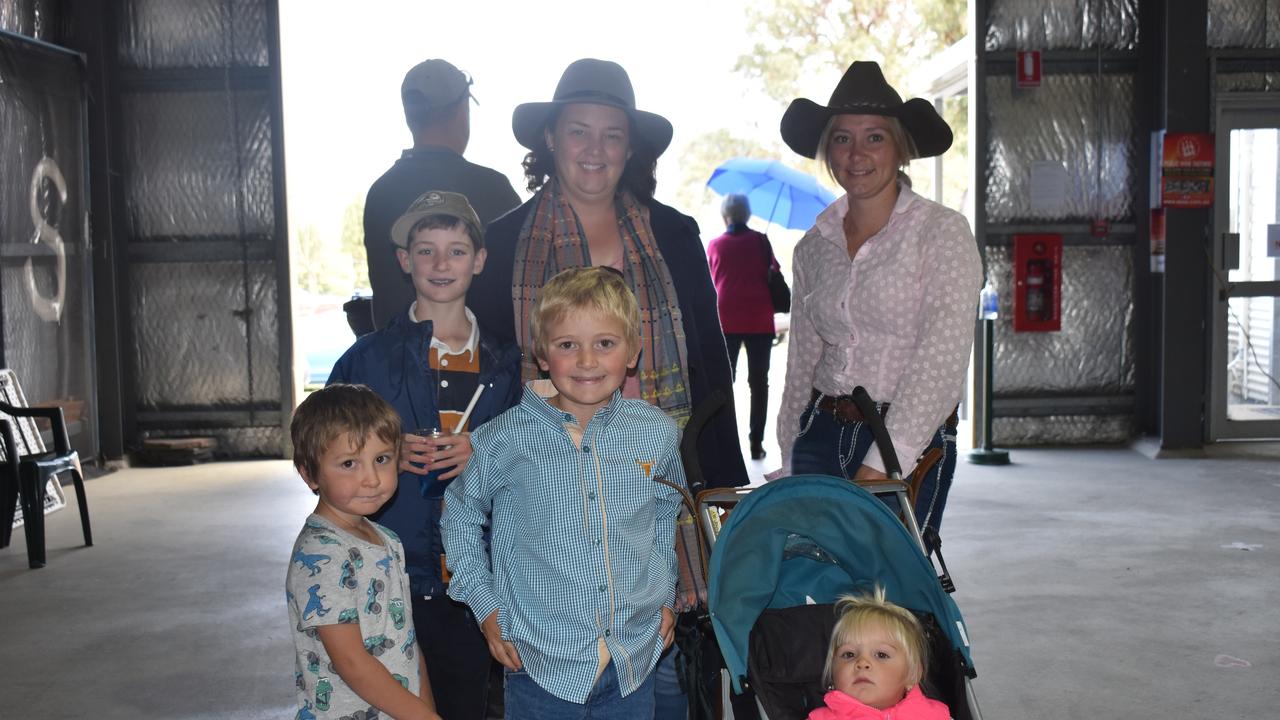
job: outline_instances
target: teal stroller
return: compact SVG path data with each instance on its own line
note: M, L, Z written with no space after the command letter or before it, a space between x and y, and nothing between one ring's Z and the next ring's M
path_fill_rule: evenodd
M913 537L889 508L874 496L844 479L817 475L788 477L752 491L734 507L718 536L710 561L708 605L715 634L735 691L749 683L770 720L800 720L823 701L822 672L834 619L832 604L840 595L870 590L877 583L885 587L888 599L913 611L926 627L931 655L924 691L948 705L955 720L981 720L969 680L975 676L962 616Z
M902 519L875 495L843 478L808 475L784 478L741 495L715 539L708 572L708 606L714 632L734 689L741 692L749 683L769 720L801 720L823 701L822 674L834 621L833 603L844 594L870 591L877 583L885 588L887 599L914 612L926 629L930 657L923 692L947 704L954 720L982 720L970 680L975 677L964 620L949 593L953 589L944 569L941 578L923 551L924 545L904 499ZM872 423L892 478L899 474L895 454L881 423Z

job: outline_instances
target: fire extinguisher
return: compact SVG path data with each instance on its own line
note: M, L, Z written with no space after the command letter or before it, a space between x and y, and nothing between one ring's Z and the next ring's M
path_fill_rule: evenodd
M1027 265L1026 284L1026 312L1029 317L1036 320L1044 320L1047 304L1047 273L1042 260L1030 260Z

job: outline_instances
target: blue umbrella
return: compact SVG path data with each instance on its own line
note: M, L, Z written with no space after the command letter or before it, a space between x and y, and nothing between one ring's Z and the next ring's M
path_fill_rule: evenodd
M806 229L812 226L817 215L836 199L836 194L821 185L811 176L775 161L746 158L734 158L719 166L708 181L707 186L721 195L738 193L746 195L751 206L753 215L765 219L770 223L793 229Z

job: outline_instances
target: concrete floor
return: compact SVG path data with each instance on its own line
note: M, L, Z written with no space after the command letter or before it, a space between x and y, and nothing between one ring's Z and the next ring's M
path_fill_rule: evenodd
M1274 718L1280 699L1280 464L1272 460L1152 460L1127 449L1079 450L1015 450L1010 468L960 466L944 532L946 556L958 588L955 598L968 623L978 673L974 688L987 718ZM261 461L118 471L87 483L97 546L83 549L74 506L48 516L49 566L29 571L21 531L0 555L0 690L6 718L282 718L293 716L291 649L282 586L291 541L315 500L285 461Z

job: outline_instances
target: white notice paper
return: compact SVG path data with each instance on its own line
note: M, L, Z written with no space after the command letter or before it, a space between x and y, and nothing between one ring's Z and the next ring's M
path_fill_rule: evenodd
M1036 214L1054 216L1065 212L1068 174L1060 161L1032 161L1030 168L1030 204L1032 212Z

